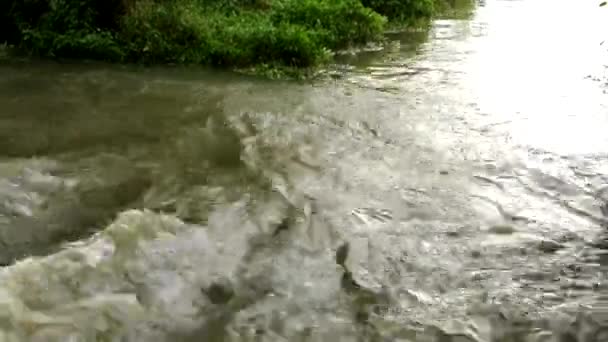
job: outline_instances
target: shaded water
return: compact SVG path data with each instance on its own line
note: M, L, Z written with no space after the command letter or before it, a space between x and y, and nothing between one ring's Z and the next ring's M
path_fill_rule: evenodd
M212 72L162 68L141 70L94 65L6 62L0 66L0 244L0 317L0 341L565 341L607 341L606 262L608 210L608 119L606 48L599 45L608 31L606 14L591 1L488 1L480 4L472 20L436 20L430 33L394 34L387 50L347 58L351 67L336 66L340 77L303 84L265 81Z

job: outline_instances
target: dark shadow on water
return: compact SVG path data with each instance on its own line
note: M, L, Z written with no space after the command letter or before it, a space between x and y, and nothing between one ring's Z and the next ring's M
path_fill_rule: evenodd
M69 152L99 149L106 151L126 149L133 146L161 144L172 137L179 128L205 121L207 112L213 109L220 98L207 97L202 88L194 99L192 81L210 78L210 74L179 69L164 71L149 69L145 72L125 72L126 67L93 67L86 64L63 64L48 62L40 65L0 65L0 105L3 109L0 114L0 151L4 157L25 157L54 155ZM160 80L168 76L177 79L174 83Z
M8 221L0 223L0 242L3 246L0 261L5 264L28 255L43 255L53 252L62 242L78 240L105 226L114 219L117 213L130 208L172 209L165 204L176 200L184 190L196 186L202 189L191 198L191 202L202 201L206 187L249 181L241 175L240 140L224 123L223 102L226 86L237 75L182 68L137 68L117 66L49 62L33 63L12 62L0 64L0 155L3 167L21 170L8 174L0 173L0 182L16 183L15 189L0 190L1 198L16 198L16 204L6 207L0 206L0 215L8 215ZM205 216L184 204L180 209L185 219L199 219ZM49 169L40 168L34 161L42 158L58 165ZM26 208L26 214L8 214L15 209ZM26 198L41 198L41 203ZM76 182L75 186L60 185L72 182Z

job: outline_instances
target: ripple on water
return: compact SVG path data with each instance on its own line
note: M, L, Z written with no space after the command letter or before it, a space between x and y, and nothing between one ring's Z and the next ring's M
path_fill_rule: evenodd
M595 50L587 47L586 29L604 21L594 21L597 8L573 3L494 1L485 3L471 20L438 20L430 32L391 35L396 42L382 52L363 53L355 67L342 70L342 81L304 85L221 78L206 73L157 71L138 73L109 70L67 73L43 66L40 73L2 67L0 102L18 119L2 117L4 131L0 144L17 156L48 153L53 161L5 159L0 164L0 238L16 232L43 246L63 241L49 236L52 230L95 225L99 232L36 257L21 258L33 250L10 239L11 256L22 260L0 270L0 339L12 337L35 341L127 337L134 341L297 341L539 341L598 342L608 339L605 332L607 247L603 216L608 172L604 147L606 126L596 81L577 79L591 71ZM52 111L57 119L33 135L31 128ZM103 210L78 219L89 207ZM563 26L562 13L575 22ZM586 62L570 63L580 56Z

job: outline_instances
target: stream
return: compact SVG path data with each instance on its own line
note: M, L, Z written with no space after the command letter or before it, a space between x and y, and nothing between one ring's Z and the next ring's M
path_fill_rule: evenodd
M429 31L391 33L385 50L341 55L324 76L312 82L271 81L225 72L176 67L148 68L87 63L0 59L0 342L85 341L272 341L549 342L608 342L608 46L599 44L608 37L608 13L594 1L556 0L480 0L471 18L435 20Z

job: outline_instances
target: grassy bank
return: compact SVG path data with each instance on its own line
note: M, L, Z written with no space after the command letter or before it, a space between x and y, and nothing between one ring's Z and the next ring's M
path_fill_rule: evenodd
M450 7L450 0L4 0L0 7L0 40L17 46L20 50L37 56L105 60L115 62L156 63L187 63L236 68L256 66L264 68L284 67L291 68L303 68L321 64L331 58L331 51L378 40L389 22L398 22L405 25L432 17L438 11Z

